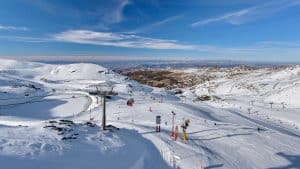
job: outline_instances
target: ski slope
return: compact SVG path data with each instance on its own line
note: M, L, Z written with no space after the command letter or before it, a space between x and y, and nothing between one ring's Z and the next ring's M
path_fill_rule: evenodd
M142 85L98 65L88 64L55 65L7 60L0 60L0 165L6 169L31 168L102 168L107 169L130 168L134 169L173 168L193 169L206 168L241 168L245 169L262 168L300 168L300 132L298 128L299 111L298 102L286 101L289 106L285 110L275 106L271 110L268 105L264 105L262 100L267 98L278 99L270 92L256 94L250 93L232 92L224 93L224 100L204 102L194 102L174 94L174 92ZM120 128L120 130L101 130L102 107L100 99L88 92L99 90L111 90L119 94L107 100L107 123ZM289 95L289 91L298 92L295 87L298 83L299 75L293 66L292 70L294 78L288 73L284 74L265 72L267 77L277 77L281 79L279 85L290 86L283 90L277 89L275 94ZM189 119L191 123L187 130L188 140L183 142L180 138L176 141L171 137L172 111L176 112L175 125L181 125L185 119ZM194 90L186 89L186 94L192 98L202 93L201 84ZM158 114L162 117L161 132L155 132L155 118ZM259 76L252 76L251 84L259 81L258 77L263 76L264 72L260 69ZM237 81L219 80L225 86L237 83ZM127 100L133 97L135 101L132 107L126 105ZM250 97L257 100L254 104L249 103ZM214 91L227 91L220 88Z

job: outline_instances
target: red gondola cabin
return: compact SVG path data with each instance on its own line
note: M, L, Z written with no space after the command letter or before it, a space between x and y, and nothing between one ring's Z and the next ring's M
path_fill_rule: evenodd
M127 106L133 106L134 100L133 98L129 99L127 102Z

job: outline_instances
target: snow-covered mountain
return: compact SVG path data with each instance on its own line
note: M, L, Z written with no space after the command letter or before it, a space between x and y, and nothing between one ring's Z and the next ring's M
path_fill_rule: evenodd
M300 131L299 98L299 66L288 67L277 69L266 68L262 69L231 69L227 68L211 69L188 69L184 73L197 75L201 79L204 75L209 78L177 95L171 90L146 86L98 65L92 64L80 64L58 65L25 62L0 59L0 167L6 169L33 168L102 168L107 169L130 168L135 169L144 168L148 169L159 168L238 168L300 168ZM101 129L102 117L102 106L101 98L94 93L105 90L110 93L111 97L107 99L107 123L121 129L112 127L105 131ZM176 113L174 122L179 128L180 137L176 141L171 137L172 123L172 111ZM187 119L191 120L187 130L188 141L181 140L181 125ZM193 99L203 95L213 95L219 98L205 102L197 101ZM161 116L161 132L155 132L155 119L157 115ZM134 98L133 106L127 106L127 100Z
M212 80L200 84L195 87L195 94L200 95L206 94L207 95L230 96L240 96L245 95L257 97L264 100L267 103L273 102L276 104L286 103L289 107L300 108L299 96L300 94L300 66L290 66L292 67L274 68L253 69L231 68L227 68L215 70L210 72L211 69L205 70L206 71L200 69L200 73L194 72L198 75L213 77Z

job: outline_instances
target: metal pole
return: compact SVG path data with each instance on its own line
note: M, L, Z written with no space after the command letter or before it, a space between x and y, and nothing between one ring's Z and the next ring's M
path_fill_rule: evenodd
M91 108L90 110L90 121L91 119Z
M105 95L101 96L103 97L103 111L102 122L102 126L103 130L105 130L106 124L106 100Z
M174 136L174 121L175 115L174 111L172 111L172 136Z

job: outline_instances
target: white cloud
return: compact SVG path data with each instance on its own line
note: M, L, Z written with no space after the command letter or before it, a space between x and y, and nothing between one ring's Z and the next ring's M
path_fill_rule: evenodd
M124 13L124 9L129 5L133 3L131 0L102 0L98 2L100 3L96 9L88 12L91 16L100 18L99 19L99 23L97 24L96 28L99 28L103 30L108 30L110 29L110 25L120 23L125 19Z
M131 48L150 49L156 49L163 50L167 49L174 50L183 50L187 52L186 54L198 55L216 57L220 57L226 59L234 58L239 59L245 58L250 59L269 59L295 58L299 58L298 54L300 53L300 41L268 41L258 42L250 45L244 46L238 46L226 47L210 45L196 44L183 44L178 41L174 40L158 39L146 37L138 36L133 34L129 34L106 32L98 32L86 30L69 30L56 34L48 36L40 37L18 36L0 36L0 40L18 41L22 42L35 43L51 43L60 42L84 44L89 44L103 46L107 46Z
M15 36L5 35L1 35L0 38L0 40L14 41L21 42L37 43L49 42L54 41L46 37L37 37L21 36Z
M138 28L134 30L129 32L130 33L140 33L149 31L155 28L159 27L168 23L173 22L183 17L183 15L174 15L176 16L172 16L159 21L153 23L149 25L139 28Z
M8 26L0 25L0 30L13 31L27 31L28 29L29 28L23 27Z
M105 22L110 23L117 23L121 22L124 18L123 13L124 8L128 5L132 3L131 2L130 0L114 0L113 2L112 0L110 4L113 6L105 6L103 7L107 7L103 9L102 7L101 12L102 10L101 15L102 15Z
M132 34L127 34L107 32L98 32L86 30L71 30L53 35L52 38L53 40L63 42L67 42L85 44L89 44L105 46L112 46L119 47L134 48L157 49L170 49L191 50L195 47L191 45L182 44L174 40L157 39L153 38L139 36Z
M212 56L214 57L219 56L231 58L233 57L250 58L270 58L287 56L288 57L295 57L299 52L300 54L299 42L286 42L270 41L260 42L250 45L246 46L224 47L218 46L197 44L191 45L183 44L175 40L156 39L154 38L143 37L131 34L112 33L106 32L98 32L83 30L70 30L57 34L53 36L53 40L61 42L67 42L83 44L90 44L104 46L124 47L129 48L157 49L164 50L164 49L183 50L188 50L198 54Z
M125 8L130 5L134 3L133 0L104 0L90 1L86 1L88 5L83 5L78 1L65 1L62 3L58 0L59 1L49 0L24 0L28 3L51 15L63 17L67 17L76 18L79 22L83 22L92 18L95 24L85 25L91 27L104 30L110 30L110 25L119 23L126 19L124 12Z
M266 17L278 12L287 8L292 7L299 5L300 5L300 1L298 0L272 0L265 3L248 8L247 8L237 11L225 14L221 16L210 18L203 20L198 21L191 24L192 27L196 27L205 25L217 22L224 22L229 23L234 25L238 25L252 21Z

